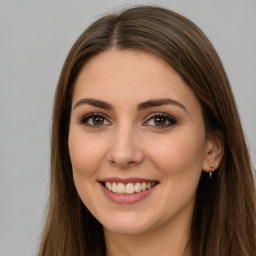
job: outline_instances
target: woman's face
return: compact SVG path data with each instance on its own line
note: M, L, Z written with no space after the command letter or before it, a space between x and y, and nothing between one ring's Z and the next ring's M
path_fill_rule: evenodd
M155 55L140 51L122 51L111 49L92 58L82 69L76 81L73 97L69 135L69 149L75 184L79 195L84 204L90 211L102 224L106 230L121 234L140 234L170 227L180 227L189 222L194 208L196 190L202 170L207 169L210 164L210 158L212 143L206 138L200 105L193 92L175 71L164 61Z

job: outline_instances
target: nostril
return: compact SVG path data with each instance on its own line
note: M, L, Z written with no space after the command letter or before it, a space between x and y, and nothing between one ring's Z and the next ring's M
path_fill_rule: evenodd
M107 157L108 161L112 164L115 164L122 168L125 168L137 165L141 163L143 161L144 157L142 152L139 148L135 147L128 147L122 146L124 147L115 147L109 150Z

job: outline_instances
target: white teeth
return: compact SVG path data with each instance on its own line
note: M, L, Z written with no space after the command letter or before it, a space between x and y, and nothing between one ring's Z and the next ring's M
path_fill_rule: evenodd
M151 183L147 183L146 186L147 190L148 189L151 187Z
M149 189L157 183L154 182L145 182L139 183L141 182L132 183L128 183L126 184L118 182L119 183L113 182L105 182L105 187L110 191L120 194L132 194L147 190L148 189Z
M106 182L105 184L107 189L108 188L111 192L112 189L112 186L110 182Z
M134 187L133 183L128 183L126 186L126 194L133 194L134 192Z
M117 191L117 185L114 181L112 184L112 190L111 188L112 192L116 193Z
M134 187L135 192L140 192L141 190L141 184L138 182L135 183L135 189Z
M126 192L126 188L125 184L121 183L118 183L117 186L117 193L122 194L124 194Z

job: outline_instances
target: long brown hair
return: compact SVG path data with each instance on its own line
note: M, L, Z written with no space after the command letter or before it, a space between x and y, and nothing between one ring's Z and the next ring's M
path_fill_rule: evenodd
M118 14L104 16L92 24L79 38L70 51L64 64L56 91L52 125L51 164L51 176L50 193L48 214L42 239L39 255L73 255L101 256L105 254L105 246L102 225L94 218L81 201L78 195L74 184L68 148L68 138L72 96L74 84L79 72L88 59L103 51L113 47L122 50L128 49L145 50L158 55L173 67L193 90L201 104L206 128L208 132L218 129L222 132L224 144L224 155L220 166L211 179L203 171L199 183L191 227L189 244L192 249L192 256L249 256L256 255L256 230L255 187L250 160L235 102L229 83L221 62L212 45L200 29L189 20L182 16L169 10L158 7L148 6L139 6L125 10Z

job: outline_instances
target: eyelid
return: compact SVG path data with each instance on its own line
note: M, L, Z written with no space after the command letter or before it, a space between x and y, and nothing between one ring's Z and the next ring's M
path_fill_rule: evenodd
M164 112L154 112L156 113L151 113L151 114L147 116L147 120L141 125L145 126L149 126L154 129L162 129L167 128L177 123L177 120L171 115ZM100 112L92 112L82 116L79 120L79 124L80 123L87 126L87 127L96 128L104 128L102 127L111 125L111 123L108 116ZM151 125L147 123L152 119L157 117L161 117L166 119L169 124L159 125ZM89 124L88 121L91 118L96 117L98 116L104 118L104 122L106 121L109 123L107 124L101 124L97 125Z
M100 112L91 112L91 113L84 115L79 119L79 123L83 124L89 127L96 128L101 128L102 126L106 126L110 124L112 123L109 120L108 116ZM92 125L86 122L89 120L89 119L95 117L99 116L103 118L109 123L106 125L107 124L97 125Z
M147 117L146 123L145 121L143 124L143 126L150 126L155 129L162 129L167 128L177 123L177 122L176 118L171 115L164 112L156 112L151 114ZM162 117L166 118L168 122L170 122L169 124L161 126L153 125L149 125L145 124L148 123L152 118L156 118L154 117Z

